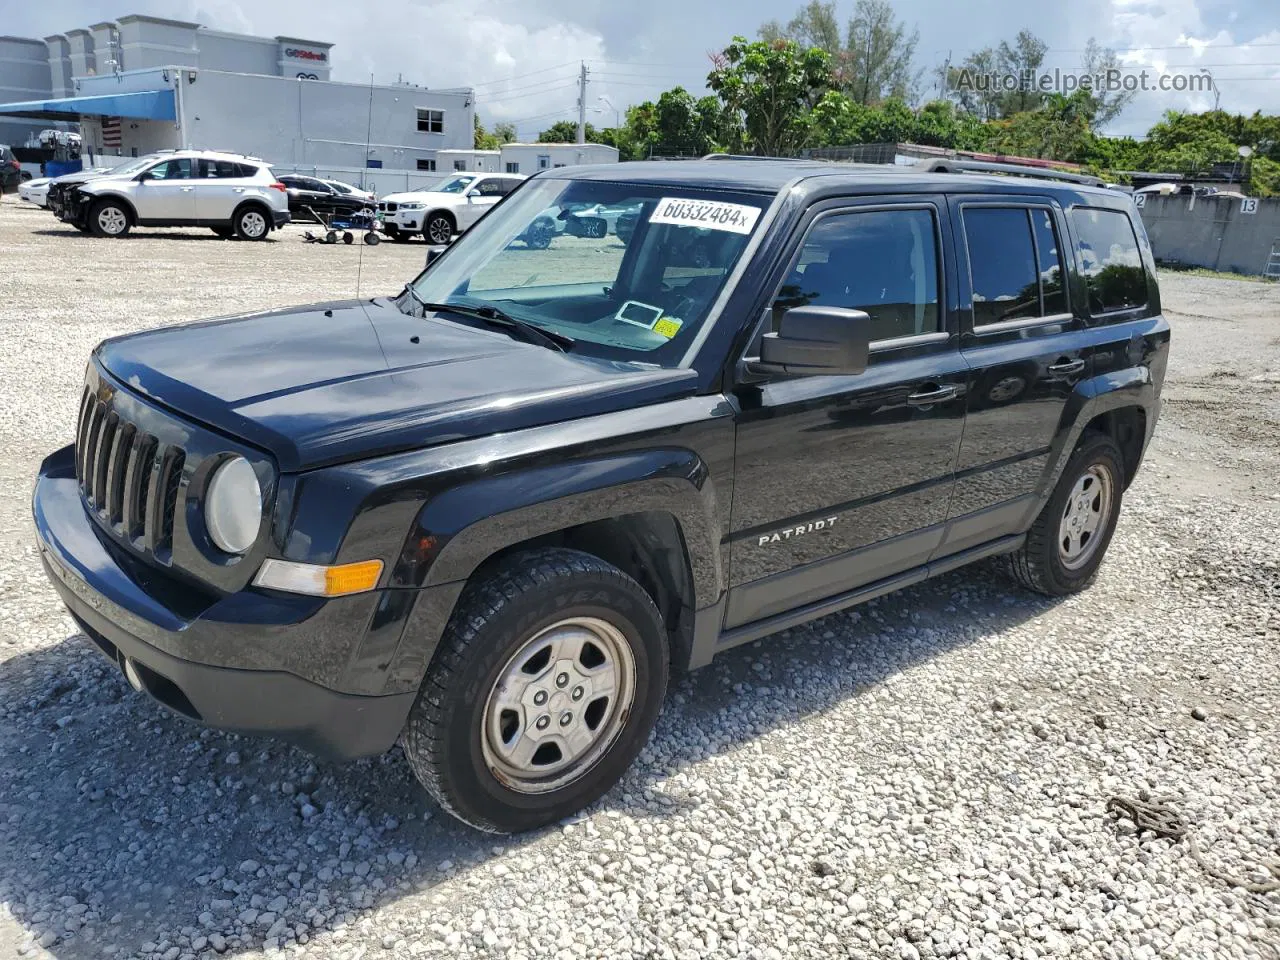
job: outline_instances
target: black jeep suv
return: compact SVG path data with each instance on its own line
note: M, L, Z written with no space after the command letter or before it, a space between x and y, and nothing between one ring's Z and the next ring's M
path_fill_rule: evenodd
M525 182L395 297L324 304L157 330L102 342L89 361L75 440L42 463L33 500L45 570L79 624L133 685L180 713L215 727L277 734L333 759L380 754L402 737L412 769L444 808L483 830L516 831L555 821L604 794L636 757L655 723L671 669L703 666L721 651L992 555L1007 555L1014 578L1055 596L1084 589L1095 575L1156 422L1170 336L1144 231L1128 196L1079 183L773 161L710 160L558 169ZM544 250L515 242L546 209L577 204L635 208L630 242L565 236Z

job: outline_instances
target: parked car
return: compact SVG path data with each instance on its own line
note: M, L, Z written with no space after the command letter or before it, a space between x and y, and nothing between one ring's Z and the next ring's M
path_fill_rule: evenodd
M58 211L59 218L99 237L124 237L133 226L207 226L220 236L254 240L266 239L270 231L290 221L286 185L277 181L265 161L240 155L203 151L175 151L154 157L139 169L134 165L85 181L66 192Z
M672 670L705 666L723 651L979 560L1003 555L1015 580L1050 597L1078 593L1094 581L1157 420L1170 340L1147 236L1129 196L1072 181L730 159L560 168L532 179L447 249L397 296L327 303L134 334L100 343L88 362L75 440L42 462L33 497L43 567L78 624L132 685L178 713L216 727L279 735L332 759L377 755L401 741L413 771L442 808L485 831L519 831L557 822L609 791L640 752L654 727ZM638 210L630 244L577 244L573 256L510 247L545 210L582 203ZM1086 244L1098 259L1085 269L1076 253Z
M626 241L619 232L619 226L636 208L632 206L625 207L609 206L601 204L581 204L566 208L552 207L535 220L520 238L528 246L535 249L545 249L557 235L565 235L589 238L603 238L613 233Z
M321 181L340 193L360 197L371 204L375 199L375 194L371 191L365 190L340 181L326 179Z
M12 192L17 189L22 181L22 174L21 165L8 145L0 144L0 193Z
M358 193L341 191L330 183L316 178L293 174L279 176L279 182L285 185L288 199L288 207L293 220L316 220L320 217L343 215L349 216L363 210L373 210L373 204L370 197Z
M384 232L394 241L405 241L419 232L431 244L448 243L454 234L467 230L496 203L527 178L514 174L459 173L446 179L428 191L412 191L385 196L377 205Z
M47 207L47 196L52 178L40 177L23 181L18 189L21 199L43 207Z

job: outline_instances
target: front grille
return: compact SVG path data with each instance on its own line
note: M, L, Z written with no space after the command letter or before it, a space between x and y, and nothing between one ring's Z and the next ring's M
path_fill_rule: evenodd
M92 389L86 389L82 401L76 436L76 476L86 505L106 527L151 553L171 549L175 510L186 452L180 447L164 443L125 420Z
M378 210L385 213L394 213L397 209L399 205L395 202L380 202L378 205Z

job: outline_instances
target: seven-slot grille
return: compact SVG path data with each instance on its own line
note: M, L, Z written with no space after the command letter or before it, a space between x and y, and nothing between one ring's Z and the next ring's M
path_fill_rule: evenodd
M178 488L186 453L178 446L165 444L123 419L91 389L85 389L76 434L76 475L86 505L113 532L132 541L141 540L140 545L150 553L171 546Z

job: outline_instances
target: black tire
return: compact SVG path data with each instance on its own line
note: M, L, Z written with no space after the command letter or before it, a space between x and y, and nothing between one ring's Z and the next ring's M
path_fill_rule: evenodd
M342 235L342 239L343 243L349 245L354 242L354 236L352 232L348 231L344 231Z
M1099 432L1089 431L1084 434L1067 464L1049 500L1029 530L1025 545L1009 556L1009 571L1018 582L1029 589L1050 596L1064 596L1084 590L1093 580L1105 556L1120 510L1125 477L1121 452L1112 438ZM1080 484L1091 471L1101 471L1109 478L1110 488L1105 504L1099 506L1099 527L1089 553L1078 566L1071 567L1064 557L1065 551L1061 540L1068 504ZM1089 496L1087 490L1076 496ZM1104 495L1100 492L1096 496L1100 501Z
M364 234L364 243L368 245L377 245L380 241L380 236L375 232L369 231Z
M411 239L411 235L401 231L396 227L384 226L384 231L387 237L396 242L407 242Z
M94 203L88 215L88 224L90 232L96 237L121 238L127 235L131 226L131 213L123 202L110 198L103 198Z
M424 239L430 244L445 244L449 243L456 228L454 221L449 214L437 211L430 214L424 222L422 232Z
M447 626L408 721L402 745L415 775L443 809L479 830L502 833L519 832L554 823L595 801L619 780L648 740L665 695L668 673L668 646L662 618L649 595L628 575L593 555L561 548L548 548L515 554L467 586ZM619 727L591 748L600 751L580 771L564 768L573 779L544 793L513 789L496 776L486 757L485 718L491 691L529 641L548 627L574 617L603 620L623 638L635 665L630 710L609 704ZM557 710L555 694L546 710Z
M555 236L555 226L548 222L535 221L525 235L526 246L531 249L543 250L549 248Z
M266 208L255 204L251 204L238 209L234 215L233 224L235 235L242 240L266 240L271 230L272 215Z

